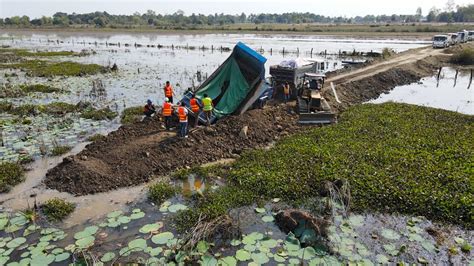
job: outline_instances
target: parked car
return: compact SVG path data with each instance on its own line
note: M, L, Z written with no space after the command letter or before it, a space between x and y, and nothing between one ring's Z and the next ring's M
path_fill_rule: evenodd
M463 43L467 42L467 35L466 33L468 32L464 31L460 31L462 32L458 32L458 37L459 43Z
M445 35L435 35L433 38L433 48L445 48L449 46L450 45L449 36Z
M468 31L468 41L474 41L474 31Z
M457 44L458 42L458 34L456 33L449 33L448 36L450 36L450 44L451 46Z

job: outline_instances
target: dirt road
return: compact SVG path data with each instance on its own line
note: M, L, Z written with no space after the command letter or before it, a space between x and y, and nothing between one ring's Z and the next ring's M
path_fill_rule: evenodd
M297 115L287 106L279 104L249 111L240 116L225 117L209 128L201 128L191 133L189 139L179 139L172 133L164 131L161 122L157 119L125 126L112 133L105 139L89 145L80 154L65 159L61 164L49 171L44 182L47 187L78 195L92 194L143 183L156 176L165 176L178 169L211 162L226 158L236 157L245 150L263 147L283 136L303 130L297 123ZM340 102L336 102L330 86L323 88L323 95L335 110L341 111L352 105L368 101L397 86L411 83L431 74L443 60L442 50L435 50L430 47L412 50L395 56L385 61L375 62L363 68L338 74L330 78L326 84L335 83ZM248 133L244 133L244 128L248 128Z

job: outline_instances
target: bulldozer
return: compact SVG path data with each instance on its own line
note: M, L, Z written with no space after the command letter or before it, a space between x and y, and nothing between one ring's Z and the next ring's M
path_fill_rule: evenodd
M297 104L299 116L299 123L304 124L329 124L337 122L335 113L332 111L330 106L321 94L322 85L324 85L325 75L316 73L304 73L302 84L299 84L297 94Z

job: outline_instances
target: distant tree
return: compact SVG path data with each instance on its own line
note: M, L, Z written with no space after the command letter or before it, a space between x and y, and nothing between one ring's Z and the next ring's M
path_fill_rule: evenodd
M427 21L429 22L433 22L437 21L437 18L440 12L440 10L435 7L432 7L429 12L427 16Z
M422 14L422 8L420 7L418 7L416 11L416 16L415 16L418 22L419 21L420 21L423 15Z
M453 12L455 7L455 3L454 0L448 0L446 4L445 10L448 12Z
M6 23L4 23L4 19L2 18L0 18L0 26L2 26Z

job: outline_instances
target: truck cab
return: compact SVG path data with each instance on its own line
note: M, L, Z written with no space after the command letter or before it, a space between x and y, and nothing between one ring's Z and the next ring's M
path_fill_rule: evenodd
M433 43L432 41L433 48L445 48L449 46L450 44L449 37L446 35L435 35L433 38Z
M474 30L472 31L468 31L468 41L474 41Z
M462 31L457 33L458 35L458 41L459 43L463 43L467 42L467 35L465 31Z

